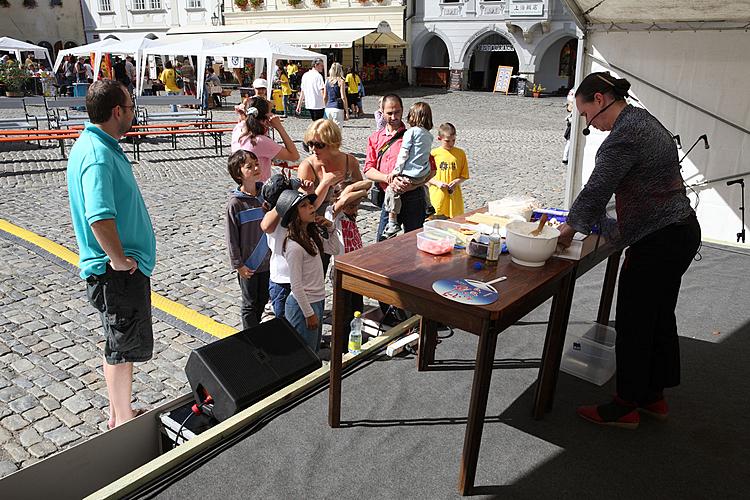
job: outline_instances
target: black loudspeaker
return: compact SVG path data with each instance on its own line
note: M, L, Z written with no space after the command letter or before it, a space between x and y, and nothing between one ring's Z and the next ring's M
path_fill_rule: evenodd
M222 421L278 390L321 367L321 361L307 345L286 319L275 319L197 349L190 354L185 371L196 401L200 404L210 395L214 400L213 415L217 420Z

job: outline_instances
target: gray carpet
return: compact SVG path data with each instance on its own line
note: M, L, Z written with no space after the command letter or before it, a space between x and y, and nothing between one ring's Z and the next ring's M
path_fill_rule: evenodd
M748 310L750 253L732 249L703 245L701 262L694 262L684 279L678 310L683 366L683 384L667 393L672 415L666 423L644 418L638 431L602 428L579 419L574 411L578 404L606 401L614 391L613 380L601 388L561 372L553 411L541 422L530 417L535 377L542 348L549 304L539 308L499 338L476 480L476 496L512 498L743 498L750 472L750 435L747 431L750 387L750 314ZM455 498L477 338L458 331L437 347L438 369L417 373L413 356L393 359L380 357L351 373L343 383L342 418L345 428L331 430L327 424L327 390L319 391L162 492L158 498L426 498ZM578 281L570 323L594 320L604 268L600 265Z

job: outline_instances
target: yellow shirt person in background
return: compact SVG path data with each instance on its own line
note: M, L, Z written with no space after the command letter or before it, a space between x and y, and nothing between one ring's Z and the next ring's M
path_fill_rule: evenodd
M462 149L455 147L456 135L455 127L450 123L443 123L438 129L438 140L442 145L432 150L431 154L434 158L437 170L435 175L429 182L430 200L437 214L450 218L460 215L464 213L464 204L460 184L469 178L468 164L465 153Z
M286 69L287 75L291 77L291 76L295 75L298 71L298 66L291 62L286 66Z
M164 69L158 79L164 84L166 91L172 93L180 94L182 93L181 89L177 86L176 79L176 73L171 62L172 61L166 61L164 65Z

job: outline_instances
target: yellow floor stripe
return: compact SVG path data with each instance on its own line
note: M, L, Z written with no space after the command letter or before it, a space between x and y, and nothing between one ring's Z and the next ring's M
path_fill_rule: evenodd
M167 298L152 292L151 297L153 306L162 311L180 320L217 338L224 338L239 331L234 328L216 321L211 318ZM77 254L63 246L48 239L0 218L0 229L6 232L31 243L67 262L78 267L79 258Z

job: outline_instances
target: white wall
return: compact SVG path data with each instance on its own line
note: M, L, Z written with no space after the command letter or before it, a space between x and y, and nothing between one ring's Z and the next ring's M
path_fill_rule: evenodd
M554 91L561 87L567 87L568 83L568 77L559 77L559 64L560 54L563 47L568 41L574 38L573 36L562 38L555 42L545 51L537 68L535 76L535 82L539 83L548 91Z
M64 44L68 42L73 42L77 45L83 44L83 26L81 13L78 3L74 0L65 0L62 6L50 7L48 0L38 0L37 8L29 9L23 6L21 0L10 0L10 8L0 8L0 36L6 36L24 41L30 41L35 44L44 41L48 42L54 47L55 43L60 41ZM54 59L54 53L49 55Z
M423 66L425 60L429 60L425 53L425 46L435 34L446 43L449 53L451 70L464 70L464 80L468 80L468 70L474 44L487 34L494 32L504 36L514 47L519 60L519 72L534 81L543 61L543 56L548 47L563 37L575 37L576 29L572 17L559 0L545 0L544 15L540 17L518 18L508 16L508 10L511 0L504 2L477 0L466 0L456 3L447 3L436 0L418 0L416 12L412 26L411 66Z
M100 0L80 0L84 14L86 37L88 42L96 41L112 34L119 38L143 35L150 33L160 36L164 34L171 28L177 26L210 26L212 16L217 10L220 0L203 0L200 7L188 8L188 0L161 0L161 8L151 9L153 0L145 0L146 10L134 10L134 0L108 0L112 10L102 12ZM232 0L225 0L226 4L232 3Z
M750 51L750 37L743 31L700 31L696 32L669 32L591 33L589 41L593 55L625 71L619 75L631 81L632 92L652 114L658 118L668 130L680 135L685 151L702 134L708 134L710 150L698 145L683 163L683 176L689 184L750 171L750 136L745 133L639 81L634 75L745 129L750 131L750 95L745 86L750 79L750 66L747 62ZM727 187L725 180L696 189L700 195L698 214L704 237L725 241L734 242L741 225L739 216L740 190L738 186ZM574 178L575 194L579 191L593 168L593 156L605 134L592 132L586 139L581 135L576 155ZM603 70L608 67L586 57L585 73ZM750 173L744 177L750 183Z

